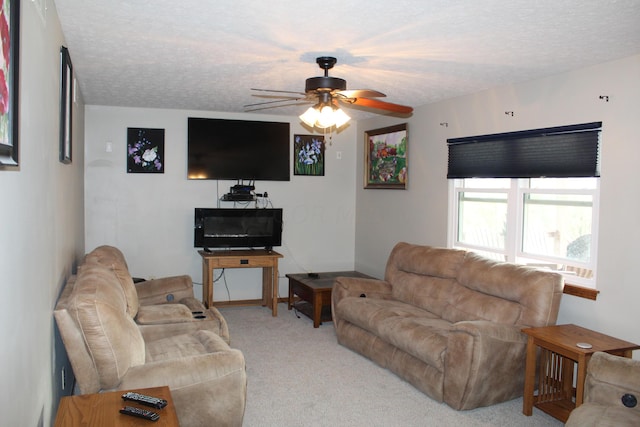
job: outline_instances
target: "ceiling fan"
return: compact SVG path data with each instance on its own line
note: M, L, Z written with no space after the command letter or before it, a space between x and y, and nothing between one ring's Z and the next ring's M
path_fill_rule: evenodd
M302 103L314 103L299 119L311 127L328 128L334 126L338 128L347 123L350 118L340 109L341 105L346 107L355 106L386 111L401 114L408 114L414 111L411 107L375 99L387 96L379 91L367 89L346 90L346 80L328 75L328 71L337 63L337 58L328 56L322 56L315 59L320 68L324 70L324 76L313 77L306 79L304 92L250 88L254 91L274 93L271 95L253 94L257 96L268 98L281 98L276 100L244 105L245 111L251 111L295 105Z

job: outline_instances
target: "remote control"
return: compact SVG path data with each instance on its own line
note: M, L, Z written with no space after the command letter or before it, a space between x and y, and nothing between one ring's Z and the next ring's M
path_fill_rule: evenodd
M162 409L167 405L167 401L163 399L142 394L134 392L128 392L122 395L122 399L126 401L132 401L138 403L158 409Z
M123 414L143 418L152 421L156 421L161 417L157 413L145 409L134 407L128 406L124 406L126 407L121 408L119 412Z

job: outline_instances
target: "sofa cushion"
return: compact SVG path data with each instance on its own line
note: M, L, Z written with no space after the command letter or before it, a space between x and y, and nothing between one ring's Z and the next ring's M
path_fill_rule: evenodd
M192 311L185 304L155 304L157 305L141 306L139 307L137 315L135 319L137 324L146 325L174 323L179 323L190 322L194 320Z
M177 335L156 340L146 343L146 363L151 362L176 359L191 356L230 350L229 346L223 339L213 332L205 330L201 330L192 333Z
M69 302L68 311L78 326L84 339L88 351L99 374L101 388L108 389L115 387L119 384L121 378L130 367L140 365L145 362L145 351L143 338L137 326L131 317L126 314L126 303L123 291L112 269L93 263L86 263L79 268L74 288Z
M444 368L444 355L447 343L447 334L452 324L429 312L411 305L397 301L368 298L349 297L341 300L336 309L340 317L367 331L372 333L388 343L435 367L442 372Z
M472 317L468 319L462 319L463 313L452 313L450 318L460 320L491 320L502 323L536 327L550 325L556 322L563 285L563 278L560 274L515 264L490 260L469 251L465 257L457 276L458 283L473 293L463 292L455 296L451 303ZM474 296L487 296L478 299L476 305Z
M465 251L411 245L404 243L399 243L394 248L388 261L385 273L385 280L392 284L392 298L422 308L440 316L449 305L452 293L458 292L459 285L455 281L458 269L464 259Z
M521 313L521 307L518 303L467 289L467 288L460 287L456 293L450 295L450 299L449 306L442 312L442 318L453 323L462 321L485 320L505 324L514 325L519 318Z
M104 245L96 248L85 256L85 263L89 263L94 262L112 269L122 288L126 298L127 308L127 312L131 317L135 317L139 309L139 302L138 293L132 278L128 270L127 264L123 254L119 249L112 246Z

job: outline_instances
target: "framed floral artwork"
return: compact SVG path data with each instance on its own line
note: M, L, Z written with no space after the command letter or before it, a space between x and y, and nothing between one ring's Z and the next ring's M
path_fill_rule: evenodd
M407 123L364 132L365 134L365 154L364 189L376 188L381 189L407 189L408 165L407 146L408 140Z
M127 173L164 173L164 129L134 128L127 128Z
M308 135L294 135L294 175L324 176L325 162L324 156L325 150L324 136Z
M19 160L18 116L19 106L19 45L20 1L12 0L5 0L0 3L0 31L2 55L0 55L0 169L18 170Z

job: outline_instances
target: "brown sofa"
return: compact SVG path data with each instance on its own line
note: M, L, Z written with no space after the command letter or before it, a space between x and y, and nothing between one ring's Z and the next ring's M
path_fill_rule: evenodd
M567 427L626 426L640 426L640 406L637 401L640 397L640 360L630 359L596 351L592 356L587 367L583 404L572 411L566 425Z
M89 255L78 269L78 275L71 277L65 286L54 311L55 318L75 375L79 392L83 394L112 390L136 389L166 385L170 388L180 423L183 427L196 426L242 426L246 396L246 375L244 358L241 352L230 348L225 338L216 333L220 326L196 328L194 324L206 326L205 320L139 325L134 320L136 313L122 285L117 268L93 261ZM210 326L217 322L208 322Z
M384 280L341 277L336 280L332 294L332 311L338 342L369 358L381 366L389 369L437 401L443 401L454 409L463 410L494 404L521 396L523 392L525 364L526 336L521 333L521 328L550 325L556 322L564 281L560 274L505 263L495 262L466 251L398 243L393 249L387 262Z

